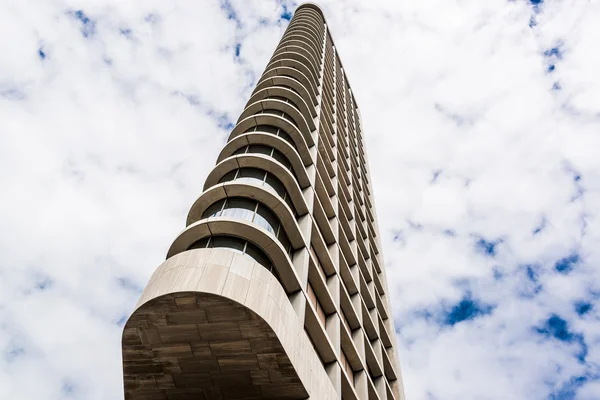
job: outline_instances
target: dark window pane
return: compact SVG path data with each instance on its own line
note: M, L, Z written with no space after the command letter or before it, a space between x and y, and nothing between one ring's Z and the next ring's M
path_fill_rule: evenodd
M270 260L262 250L253 244L249 242L248 241L246 249L246 253L256 261L265 267L269 269L271 266L271 262Z
M267 174L266 184L272 188L277 192L280 197L284 198L284 196L286 192L285 188L281 182L271 174Z
M297 124L295 120L288 114L284 112L282 112L280 113L282 117L290 122L295 126L297 126Z
M259 204L258 207L257 214L255 218L255 223L260 226L264 228L268 231L275 234L279 225L279 221L276 215L268 208L261 204Z
M272 151L271 147L264 145L260 145L254 144L249 146L249 152L252 153L257 153L264 154L268 156L270 156Z
M190 246L189 249L195 249L202 248L206 248L209 240L210 238L208 237L197 241Z
M273 154L273 158L274 158L286 167L286 168L291 169L291 164L285 156L279 151L275 149L274 148Z
M284 200L289 207L292 211L292 212L296 217L297 215L296 210L294 205L289 195L286 194Z
M278 234L278 239L284 248L287 253L290 254L291 252L291 243L284 230L285 229L280 229L279 236Z
M255 168L242 168L241 170L240 168L240 173L238 178L246 178L246 177L264 180L265 172L265 171Z
M237 170L233 170L225 174L219 181L219 183L225 182L229 181L234 180Z
M225 201L224 199L214 203L206 209L202 216L202 218L206 218L215 216L219 216L221 214L221 210Z
M245 241L241 239L229 236L216 236L211 239L210 247L215 248L229 248L241 252L243 252Z
M236 150L233 154L236 155L245 153L247 149L247 146L245 146L241 148Z
M273 134L277 134L279 128L269 125L258 125L256 128L257 131L259 131Z
M277 135L289 143L292 147L296 148L296 146L293 140L290 135L285 132L281 130L280 130L278 134Z

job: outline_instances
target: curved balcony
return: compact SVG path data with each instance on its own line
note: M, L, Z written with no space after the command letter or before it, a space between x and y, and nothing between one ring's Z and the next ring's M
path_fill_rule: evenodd
M263 266L236 252L219 248L203 248L182 252L163 262L153 275L130 318L125 325L122 339L125 400L243 398L298 400L310 397L332 400L338 397L324 370L308 368L319 362L315 353L302 351L310 346L309 339L303 332L304 322L298 318L281 285ZM278 361L264 364L265 359Z
M318 93L318 88L320 85L318 78L314 76L310 69L303 63L296 60L292 58L285 58L272 61L265 67L269 70L280 67L288 67L296 70L302 73L307 79L312 90L316 93Z
M295 52L289 46L285 48L276 52L271 59L270 63L280 60L292 59L297 61L307 66L312 78L319 83L319 76L320 78L319 70L311 60L307 56L303 54L304 50L302 48L295 46L300 52Z
M318 46L318 44L321 38L317 35L309 24L305 23L294 23L287 28L286 31L282 37L286 37L285 36L295 32L302 32L309 36L311 40L314 44Z
M259 115L264 112L268 113L269 110L277 110L282 112L291 118L300 132L309 134L313 131L308 124L308 123L298 107L293 103L274 98L266 98L248 104L238 119L238 123L244 119L254 115Z
M297 29L290 31L283 36L280 42L281 44L286 40L292 39L304 43L304 47L309 51L314 52L318 58L322 56L322 43L319 47L319 43L315 42L314 38L307 32L303 29Z
M294 104L299 109L308 125L310 131L314 131L316 127L314 120L317 115L317 111L315 107L309 107L308 105L299 92L292 88L281 86L273 86L255 91L247 104L251 104L268 97L272 97L277 96L286 98Z
M314 68L316 72L320 71L320 60L317 60L317 55L312 52L308 50L304 47L304 43L298 40L292 39L280 42L274 53L275 54L281 51L289 51L298 53L302 54L311 61Z
M308 14L312 15L320 21L324 22L324 16L323 12L320 7L316 4L312 2L307 2L298 6L294 14L298 16Z
M307 26L303 25L296 25L298 26L293 26L286 30L286 31L282 36L280 42L292 36L301 36L303 41L309 42L310 44L318 55L321 55L322 49L322 42L323 38L318 38Z
M319 43L323 38L315 28L315 24L308 21L296 20L291 22L287 29L286 28L286 33L291 32L295 30L301 30L305 31L310 34L315 43Z
M214 217L200 220L190 225L178 235L167 252L167 259L191 249L196 243L211 236L231 236L246 240L257 246L271 261L283 287L287 293L293 293L301 289L300 282L287 252L273 234L260 226L242 219L223 217Z
M309 79L307 75L306 75L298 69L287 66L279 66L277 67L273 67L265 71L257 84L257 89L259 84L264 80L278 76L286 76L290 77L294 79L304 86L306 91L308 91L309 95L309 99L316 105L318 104L317 100L317 96L318 92Z
M233 129L229 137L229 141L247 132L253 127L263 125L268 125L276 127L287 133L293 140L295 147L303 162L307 166L312 164L312 159L308 149L314 145L314 141L311 135L304 133L288 120L280 116L272 114L263 113L261 114L255 114L240 121Z
M317 24L307 18L304 18L300 19L300 18L289 24L289 27L293 28L298 27L306 28L313 32L315 37L318 41L323 39L323 31L318 29Z
M316 117L316 106L318 105L317 98L297 79L291 76L285 75L277 75L277 70L273 74L260 79L253 93L253 95L259 91L268 88L275 86L285 86L297 92L306 102L312 106L314 115Z
M304 215L309 211L306 202L296 179L292 173L280 163L269 157L257 154L243 154L227 158L217 164L206 179L204 190L216 185L219 183L236 179L242 179L255 181L251 174L234 175L236 170L253 169L259 170L272 175L283 187L285 194L289 196L289 201L297 215ZM286 201L286 197L282 195L281 189L274 186L278 184L278 182L272 182L265 178L272 179L268 177L262 178L263 184Z
M296 17L290 24L290 26L292 26L299 23L310 25L317 33L321 33L321 35L324 31L324 23L320 22L319 22L311 16L309 15L299 15L297 19Z
M254 145L269 146L281 153L287 160L296 178L298 183L302 189L310 186L310 181L305 167L297 152L294 149L287 141L270 133L258 131L254 131L239 136L227 143L221 152L217 160L217 163L235 154L238 150L248 146ZM285 165L278 157L272 155L270 156ZM247 153L254 153L251 148Z
M226 215L223 211L232 209L230 205L225 208L217 210L219 203L228 199L247 198L259 203L268 208L274 215L277 219L277 222L273 221L273 216L266 215L262 215L260 210L254 211L257 222L279 237L280 233L277 230L276 222L280 224L292 248L296 250L305 246L303 237L293 212L288 205L277 196L263 187L255 185L251 185L244 182L229 181L212 187L205 191L193 204L188 214L186 225L188 226L202 219L207 218ZM285 247L287 243L282 243ZM264 223L267 221L268 225Z

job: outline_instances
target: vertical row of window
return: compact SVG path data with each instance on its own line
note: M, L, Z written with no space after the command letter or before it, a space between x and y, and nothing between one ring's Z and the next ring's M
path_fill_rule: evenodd
M207 208L202 217L202 218L217 217L227 217L249 221L263 228L277 237L287 253L291 255L292 247L283 227L275 214L268 208L257 201L242 197L234 197L217 201Z
M295 208L290 197L281 181L272 174L263 170L255 168L240 168L229 172L222 177L219 181L219 183L236 180L236 181L243 182L259 186L265 186L270 188L276 192L288 205L296 217Z

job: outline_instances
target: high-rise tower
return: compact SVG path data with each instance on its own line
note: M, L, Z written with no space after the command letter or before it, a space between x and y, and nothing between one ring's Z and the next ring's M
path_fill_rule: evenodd
M360 113L321 10L311 3L299 6L204 185L204 191L190 209L185 228L173 242L164 263L153 274L125 328L123 338L125 400L298 399L327 400L404 400L403 389L395 348L395 334L373 200Z

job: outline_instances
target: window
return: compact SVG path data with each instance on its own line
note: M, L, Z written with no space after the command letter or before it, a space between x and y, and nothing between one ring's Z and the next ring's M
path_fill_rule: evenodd
M219 217L226 217L248 221L256 224L275 236L281 244L287 253L291 255L292 249L291 243L284 229L276 215L267 207L255 200L241 197L233 197L218 201L207 208L202 217L202 218ZM227 248L232 246L223 246Z
M211 236L197 241L190 246L187 250L203 248L225 248L233 250L241 254L247 255L273 273L279 281L279 277L268 256L257 246L250 242L243 239L231 236Z
M286 103L291 105L294 108L299 111L299 108L297 104L291 100L285 97L276 95L271 95L273 96L268 96L264 98L267 99L272 99L279 100Z
M298 125L294 119L288 114L282 111L273 109L266 109L256 113L259 114L266 114L275 115L283 118L287 120L295 126L297 127Z
M272 134L280 137L291 145L295 149L297 149L296 145L291 137L286 132L279 128L271 125L257 125L245 131L244 133L257 132L264 132Z
M293 173L291 164L289 160L278 150L269 146L258 144L253 144L244 146L233 153L235 155L253 153L258 154L262 154L273 158L285 166L289 170Z
M259 186L267 186L286 202L296 217L296 212L290 197L281 181L272 174L268 172L255 168L240 168L224 175L219 181L219 183L236 180Z
M300 94L297 90L289 86L281 84L277 84L279 85L275 85L272 87L279 87L287 89L293 91L298 94Z

